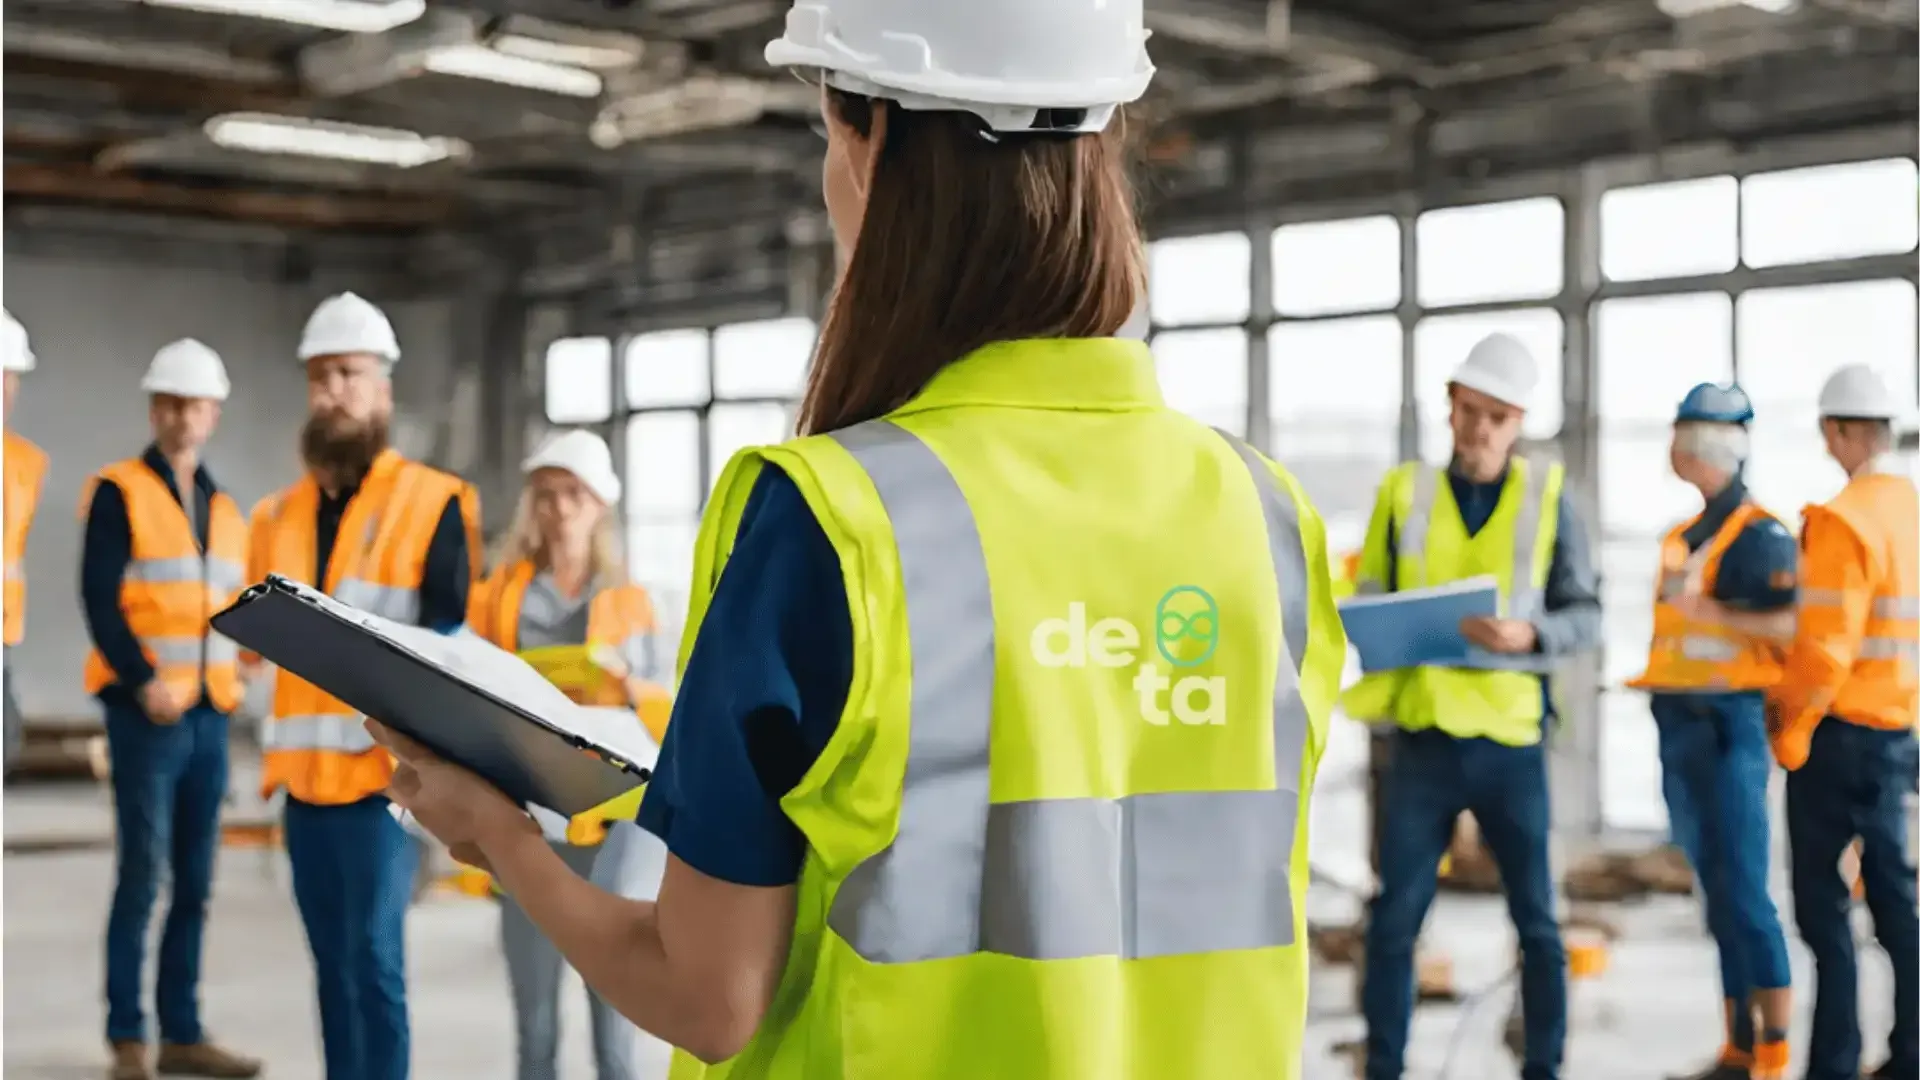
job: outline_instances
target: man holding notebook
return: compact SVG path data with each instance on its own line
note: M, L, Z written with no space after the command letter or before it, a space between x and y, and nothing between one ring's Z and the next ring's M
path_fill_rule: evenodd
M1414 947L1460 814L1471 811L1499 870L1520 943L1525 1046L1522 1080L1559 1080L1566 1029L1566 961L1556 914L1549 857L1550 819L1542 732L1549 709L1542 677L1521 663L1508 670L1422 662L1369 675L1342 697L1351 718L1393 723L1392 755L1376 815L1380 886L1369 915L1362 1003L1368 1026L1366 1080L1400 1080L1414 997ZM1548 658L1593 648L1599 642L1600 612L1587 540L1565 495L1563 466L1514 453L1538 381L1536 362L1519 340L1497 333L1476 344L1448 384L1453 457L1445 468L1412 462L1392 470L1382 484L1357 576L1356 591L1377 593L1443 585L1489 575L1499 583L1499 611L1463 619L1457 629L1468 645L1503 658Z
M387 444L393 402L390 373L400 354L391 324L374 305L348 292L323 301L308 322L297 353L308 377L309 417L300 437L306 475L255 509L249 579L258 582L271 572L316 586L346 604L406 624L452 633L463 624L477 557L478 495L458 478L403 458ZM271 722L266 726L263 796L286 789L285 830L294 893L314 958L327 1080L405 1080L410 1065L403 932L418 856L418 847L389 812L385 792L393 762L365 733L360 715L348 706L282 669L275 672Z

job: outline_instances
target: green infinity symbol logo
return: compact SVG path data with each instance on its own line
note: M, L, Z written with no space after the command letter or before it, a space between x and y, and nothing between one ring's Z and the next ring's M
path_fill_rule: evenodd
M1171 589L1157 602L1155 614L1155 636L1158 652L1171 665L1182 668L1197 666L1211 658L1219 644L1219 616L1217 604L1208 592L1198 586L1182 585Z

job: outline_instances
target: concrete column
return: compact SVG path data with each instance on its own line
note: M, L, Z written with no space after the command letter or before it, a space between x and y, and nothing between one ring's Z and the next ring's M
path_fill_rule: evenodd
M1599 472L1602 467L1597 404L1596 354L1592 318L1595 294L1601 284L1599 200L1605 186L1595 169L1584 168L1569 174L1563 193L1565 205L1564 282L1556 307L1564 319L1563 357L1564 421L1560 443L1572 499L1584 517L1597 563L1602 554L1602 531L1598 503ZM1578 843L1598 841L1605 827L1601 801L1604 742L1602 735L1600 698L1604 667L1604 644L1601 652L1568 661L1555 671L1554 690L1560 717L1554 740L1552 786L1556 831Z

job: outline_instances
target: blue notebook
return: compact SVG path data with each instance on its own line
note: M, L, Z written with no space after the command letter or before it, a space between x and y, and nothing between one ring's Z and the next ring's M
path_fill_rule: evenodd
M1482 576L1435 587L1353 597L1338 605L1350 644L1358 651L1363 672L1372 673L1419 666L1480 667L1525 667L1527 658L1497 658L1471 645L1457 627L1464 618L1496 616L1499 606L1499 590L1495 577Z

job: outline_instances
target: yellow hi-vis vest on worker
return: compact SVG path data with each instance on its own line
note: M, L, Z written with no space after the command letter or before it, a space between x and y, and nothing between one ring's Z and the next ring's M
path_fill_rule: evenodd
M1805 763L1814 729L1828 716L1867 727L1896 730L1914 727L1920 694L1920 491L1890 460L1882 459L1863 469L1828 504L1806 506L1796 636L1778 684L1769 692L1782 720L1772 742L1778 761L1791 770Z
M1728 548L1755 519L1773 519L1768 512L1749 501L1734 510L1713 537L1690 553L1685 536L1698 517L1672 528L1662 543L1662 565L1655 592L1653 636L1646 670L1627 685L1652 691L1702 691L1721 692L1761 690L1779 681L1785 643L1760 638L1714 621L1687 616L1672 602L1684 596L1712 596L1721 560Z
M874 422L737 455L722 476L700 532L685 664L757 475L769 463L792 477L837 551L848 589L855 655L849 700L829 745L781 806L807 839L789 964L760 1030L740 1055L713 1067L678 1054L672 1080L916 1080L1146 1077L1299 1079L1308 982L1304 909L1308 801L1346 646L1330 590L1323 526L1293 478L1246 445L1164 407L1144 343L1106 339L1004 342L951 363L912 402Z
M588 602L587 647L611 647L631 673L646 682L646 694L634 707L638 717L657 746L663 738L672 703L666 688L655 681L662 658L653 606L646 590L633 582L598 588ZM520 613L525 593L537 572L532 563L524 560L501 567L474 588L469 600L468 625L474 632L506 651L517 651ZM570 820L567 840L575 844L598 844L604 840L609 822L634 819L645 790L644 786ZM624 687L609 681L601 694L582 699L582 705L627 706Z
M228 606L244 582L248 530L235 501L224 492L215 492L209 502L208 543L203 555L192 522L175 491L138 457L104 468L93 480L115 483L124 498L131 535L131 557L120 591L120 603L127 622L157 678L186 703L199 701L203 679L209 705L225 713L237 706L241 695L235 643L208 628L209 617ZM97 649L87 656L83 673L86 692L93 695L120 680ZM88 485L80 504L83 514L92 502L93 484ZM191 476L184 497L196 497Z
M26 607L25 551L48 464L47 455L34 443L10 431L4 434L4 595L0 597L0 607L4 608L4 643L9 646L19 644L24 638Z
M343 514L322 587L331 596L354 607L406 624L418 620L425 556L449 499L459 495L472 544L478 497L460 479L385 450L378 456ZM373 743L358 711L281 668L275 671L272 716L264 726L263 798L283 786L292 797L311 804L334 805L356 802L385 790L392 775L392 757ZM251 568L250 577L258 581L271 572L312 585L316 578L319 488L309 473L256 511L254 554L262 563Z
M1362 558L1359 592L1385 591L1389 565L1395 570L1394 585L1403 589L1436 586L1488 574L1498 579L1502 617L1528 620L1543 610L1545 586L1558 527L1564 468L1557 463L1547 464L1516 456L1512 460L1495 510L1477 534L1469 536L1445 470L1420 463L1405 463L1390 471L1382 484ZM1527 673L1426 666L1369 674L1342 696L1341 704L1350 717L1365 722L1390 719L1407 730L1437 728L1458 738L1482 737L1511 746L1532 745L1540 740L1544 707L1540 677ZM1390 529L1396 545L1391 560L1386 547Z

